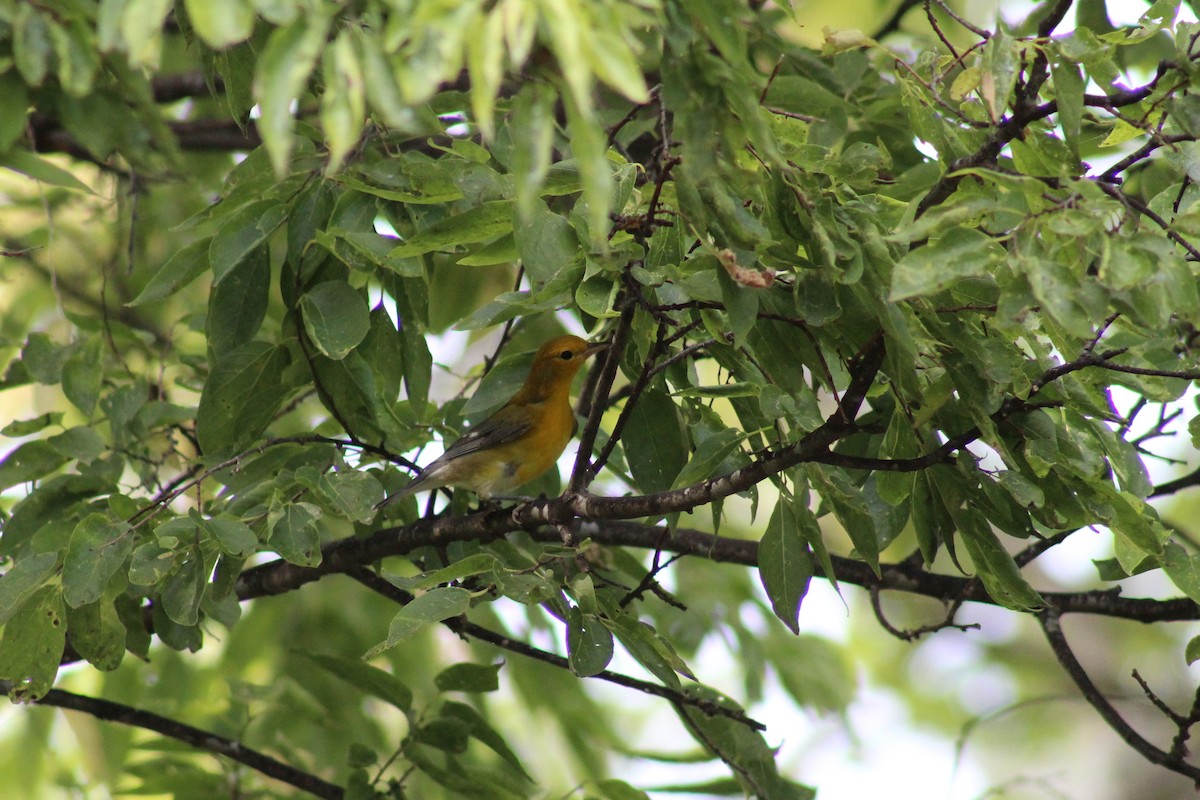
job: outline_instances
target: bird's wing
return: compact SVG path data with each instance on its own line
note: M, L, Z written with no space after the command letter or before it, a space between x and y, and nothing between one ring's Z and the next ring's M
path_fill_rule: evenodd
M408 484L379 503L375 508L380 508L417 491L441 486L441 472L450 462L467 455L514 441L528 432L532 426L532 415L527 407L517 408L505 406L479 424L470 429L466 434L451 444L444 453L427 466L423 471Z
M514 441L527 433L532 426L532 415L526 407L521 408L505 406L479 424L470 429L466 434L451 444L438 460L444 462L479 451L502 445Z

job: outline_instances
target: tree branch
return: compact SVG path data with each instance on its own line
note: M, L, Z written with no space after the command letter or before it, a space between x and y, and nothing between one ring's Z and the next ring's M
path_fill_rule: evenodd
M1200 769L1183 761L1182 754L1162 750L1143 737L1128 724L1093 682L1074 654L1062 631L1058 611L1047 610L1038 615L1040 623L1054 654L1084 697L1124 742L1152 763L1166 768L1190 778L1200 787Z
M56 707L86 713L98 719L152 731L187 744L199 750L228 758L317 797L329 800L341 800L343 792L342 788L276 760L260 752L246 747L239 742L153 713L110 701L76 694L57 689L53 689L34 703L38 705ZM0 692L7 693L11 690L8 681L0 681Z
M405 527L386 529L366 538L337 540L323 547L323 561L318 567L303 567L279 560L247 569L238 579L235 590L240 600L285 593L331 574L342 573L387 557L407 554L419 548L461 541L490 541L527 526L513 525L510 516L513 510L481 512L465 516L417 521ZM757 568L758 564L758 542L751 540L734 539L681 528L664 535L664 528L631 521L576 520L573 524L578 536L606 546L621 546L664 551ZM961 600L997 605L978 582L964 577L930 572L908 562L881 565L879 578L863 561L831 555L834 571L839 582L921 595L945 601ZM1122 597L1118 589L1077 592L1042 592L1043 601L1057 613L1085 613L1146 623L1200 620L1200 606L1184 597L1167 600ZM535 540L546 542L560 542L559 533L551 527L530 526L527 531ZM534 501L525 505L540 505L551 501Z
M701 698L693 697L665 686L604 669L591 677L665 699L674 704L692 706L710 716L723 716L759 731L766 731L766 726L741 712ZM569 660L559 655L543 650L471 622L464 615L443 620L445 626L461 636L478 639L508 651L570 671ZM386 597L399 605L405 605L413 600L413 596L395 586L379 575L364 567L348 570L347 574L366 587Z

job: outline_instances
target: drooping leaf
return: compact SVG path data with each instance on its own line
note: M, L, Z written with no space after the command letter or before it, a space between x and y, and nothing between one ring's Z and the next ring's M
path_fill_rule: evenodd
M211 239L200 239L185 246L171 255L150 280L139 294L129 305L136 306L157 302L169 297L188 285L206 271L210 265L209 255L211 246Z
M758 556L760 578L776 615L794 633L799 634L798 617L801 603L813 574L813 558L807 542L801 534L789 503L781 502L776 505L759 545Z
M688 448L684 427L677 408L665 393L657 389L649 389L640 396L629 416L622 442L629 468L642 491L647 493L667 490L673 486L679 473L687 462Z
M412 705L413 697L411 689L394 675L382 669L364 663L360 660L329 654L306 654L306 657L332 674L364 691L389 703L402 711L408 711Z
M596 615L583 613L574 608L568 616L568 657L572 672L581 677L589 677L603 671L609 664L613 656L613 636Z
M9 696L15 700L35 700L45 695L52 687L66 643L65 607L58 587L45 586L32 594L9 619L0 638L0 678L11 682Z
M185 0L184 6L187 10L188 18L196 32L207 44L218 49L224 48L248 38L254 26L254 10L249 0Z
M369 659L384 651L392 648L432 624L467 611L471 597L467 590L457 587L439 587L419 596L402 608L391 621L387 638L381 643L372 648L363 657Z
M262 109L258 127L276 174L284 174L293 148L292 135L294 124L291 105L300 95L325 44L329 21L329 12L325 6L319 5L300 15L288 25L278 28L272 32L257 64L254 85L254 94Z
M227 453L247 444L260 434L290 392L284 378L284 370L290 359L285 349L258 342L250 342L225 356L214 365L201 395L197 416L197 437L205 453Z

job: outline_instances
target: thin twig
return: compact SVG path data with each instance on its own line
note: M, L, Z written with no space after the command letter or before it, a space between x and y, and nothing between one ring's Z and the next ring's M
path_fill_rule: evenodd
M710 716L723 716L757 730L766 730L765 725L750 718L741 711L688 695L660 684L645 681L604 669L591 677L665 699L674 703L693 707ZM444 620L443 625L460 635L480 640L514 653L563 669L570 670L570 664L567 658L532 646L469 621L462 616ZM363 566L346 571L348 575L366 587L404 606L413 600L413 596Z
M341 800L343 792L342 788L274 759L239 742L144 710L102 699L80 695L53 688L44 696L35 702L39 705L55 707L86 713L98 719L152 731L181 742L199 750L228 758L317 797L329 800ZM8 682L0 682L6 692Z
M1062 631L1059 612L1052 609L1045 609L1038 616L1040 623L1054 654L1084 697L1124 742L1150 762L1185 776L1200 786L1200 769L1183 761L1182 756L1171 752L1164 751L1143 737L1125 720L1096 686L1076 657Z

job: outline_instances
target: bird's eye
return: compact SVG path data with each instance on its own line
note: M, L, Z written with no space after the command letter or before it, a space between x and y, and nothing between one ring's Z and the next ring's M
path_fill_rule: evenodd
M565 350L561 352L559 357L564 360L569 360L573 358L574 354L571 350Z

